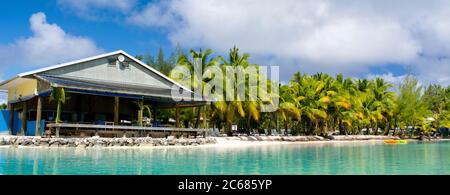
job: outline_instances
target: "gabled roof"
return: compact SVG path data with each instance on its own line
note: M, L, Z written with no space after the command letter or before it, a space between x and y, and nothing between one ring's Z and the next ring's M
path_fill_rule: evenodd
M192 92L192 91L166 76L160 72L149 66L125 52L126 51L120 50L116 51L86 58L69 62L56 65L39 69L27 72L21 73L14 77L8 80L4 81L0 83L0 89L1 89L5 90L4 85L16 79L25 77L56 69L65 67L82 63L114 55L122 54L135 62L151 71L160 76L171 83L172 83L187 91Z

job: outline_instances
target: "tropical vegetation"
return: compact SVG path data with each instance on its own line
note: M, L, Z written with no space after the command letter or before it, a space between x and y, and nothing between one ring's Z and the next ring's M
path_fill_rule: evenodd
M61 120L61 108L62 104L65 104L67 98L66 95L64 88L58 87L52 87L52 92L50 95L49 100L52 101L56 101L57 105L57 110L56 114L55 123L58 124Z
M268 85L279 85L279 108L274 112L261 112L261 107L272 102L263 101L263 97L271 94L262 94L262 90L258 90L258 97L250 97L249 89L252 84L249 80L248 75L243 79L237 79L237 72L231 76L223 74L224 84L234 82L234 88L223 91L223 96L234 96L234 101L214 101L207 106L195 108L182 108L181 117L183 126L217 128L225 133L232 134L231 125L237 125L240 133L269 133L273 131L282 132L296 135L363 134L392 134L410 136L422 134L432 134L440 128L450 128L450 86L444 86L437 84L423 85L412 75L405 76L400 83L396 85L378 77L373 79L345 77L341 74L331 75L324 73L317 73L312 75L296 72L287 83L273 83L268 80ZM166 60L160 48L157 60L151 56L138 56L151 66L181 83L187 84L193 89L200 85L203 89L208 88L208 83L213 77L207 70L217 68L224 71L229 66L245 71L251 66L259 70L259 65L251 63L249 53L240 53L239 49L235 47L231 49L226 57L214 54L212 50L192 49L186 55L178 46L176 52ZM174 66L183 66L192 71L196 60L200 60L202 78L193 77L188 80L174 76ZM236 92L239 85L246 85L245 100L241 100ZM174 108L161 111L168 114L159 116L164 122L174 115ZM257 78L264 80L264 75L260 74Z

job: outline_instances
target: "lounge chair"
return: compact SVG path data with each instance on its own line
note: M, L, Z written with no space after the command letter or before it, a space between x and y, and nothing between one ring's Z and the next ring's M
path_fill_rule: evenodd
M255 136L259 136L259 132L255 129L254 128L251 132L251 135Z
M271 135L274 136L278 136L279 134L276 129L272 129L271 131Z
M220 129L214 128L213 127L212 134L214 137L220 137L221 136L219 130Z

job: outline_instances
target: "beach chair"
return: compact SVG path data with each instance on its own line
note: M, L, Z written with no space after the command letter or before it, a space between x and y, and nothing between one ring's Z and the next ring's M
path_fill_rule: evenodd
M211 135L214 137L219 137L220 136L220 132L217 130L219 129L213 128L212 128L211 132L212 130Z
M218 128L216 129L215 130L215 131L218 137L219 136L220 138L220 136L224 136L220 133L220 129Z
M253 136L259 136L259 134L258 130L254 129L252 131Z
M271 135L274 136L275 136L279 135L276 129L272 129L271 131Z

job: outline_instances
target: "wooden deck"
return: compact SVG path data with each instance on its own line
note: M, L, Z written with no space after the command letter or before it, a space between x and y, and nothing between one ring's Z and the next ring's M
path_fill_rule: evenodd
M203 129L181 128L159 127L144 127L132 126L110 125L84 124L58 123L60 124L50 123L45 126L51 129L56 129L56 135L58 138L60 130L67 131L73 131L96 132L102 132L115 134L132 131L133 132L138 132L138 135L143 135L146 133L152 132L173 133L186 133L191 135L204 134L208 129Z

